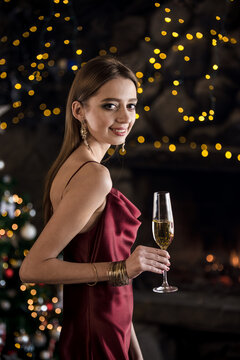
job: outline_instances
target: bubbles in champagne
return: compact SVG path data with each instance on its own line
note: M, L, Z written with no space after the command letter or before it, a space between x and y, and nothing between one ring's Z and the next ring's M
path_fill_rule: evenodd
M152 228L154 239L158 245L162 250L166 250L171 243L173 239L174 235L174 229L173 222L171 222L167 220L161 220L153 219L152 226Z

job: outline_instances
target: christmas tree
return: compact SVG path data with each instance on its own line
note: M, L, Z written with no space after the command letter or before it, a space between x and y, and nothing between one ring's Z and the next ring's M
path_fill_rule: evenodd
M27 197L21 197L14 192L14 182L9 175L5 175L0 181L0 286L0 358L5 360L16 359L57 359L56 350L56 343L58 340L61 328L59 324L62 309L61 300L61 288L44 284L26 284L22 283L19 277L19 270L21 263L36 239L37 231L31 220L36 214L32 204Z

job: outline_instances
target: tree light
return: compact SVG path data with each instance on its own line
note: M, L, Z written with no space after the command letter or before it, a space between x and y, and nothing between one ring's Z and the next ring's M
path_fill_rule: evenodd
M172 152L176 151L176 146L174 144L170 144L169 146L169 150Z
M18 46L20 44L20 40L17 39L13 41L13 44L14 46Z
M232 157L232 153L230 151L226 151L225 153L225 157L228 159L230 159Z
M195 142L191 142L190 145L191 149L196 149L197 148L197 144Z
M112 45L109 49L110 52L112 53L116 53L117 51L117 47L113 46Z
M213 36L217 34L217 32L213 29L210 30L211 35L213 35Z
M164 143L168 143L169 141L169 137L168 136L164 136L163 135L162 140Z
M208 151L206 149L202 151L201 154L203 157L207 157L208 155Z
M145 142L145 138L143 136L139 136L137 139L139 143L144 143Z
M32 32L36 32L37 31L37 27L35 26L33 26L28 29Z
M156 148L160 148L161 146L161 145L160 141L155 141L154 144L155 149Z
M160 53L159 56L161 59L166 59L167 55L164 53Z
M16 83L18 84L15 84L15 88L18 90L21 89L22 85L20 83Z
M193 35L188 33L187 32L186 37L188 40L192 40L193 39Z
M44 116L48 117L49 116L51 115L51 111L49 109L45 109L47 110L44 110Z
M182 136L179 137L179 142L183 144L186 143L186 137Z
M59 115L61 111L60 108L54 108L53 111L54 116L55 115Z
M158 70L162 67L160 63L155 63L154 66L154 68Z
M184 46L182 45L178 45L178 49L179 51L183 51L184 50Z
M196 35L197 38L200 39L204 36L203 35L201 32L197 32Z

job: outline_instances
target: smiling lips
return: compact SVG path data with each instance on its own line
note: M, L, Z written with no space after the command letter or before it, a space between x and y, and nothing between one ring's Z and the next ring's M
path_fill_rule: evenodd
M127 134L127 129L125 128L110 128L115 135L119 136L123 136Z

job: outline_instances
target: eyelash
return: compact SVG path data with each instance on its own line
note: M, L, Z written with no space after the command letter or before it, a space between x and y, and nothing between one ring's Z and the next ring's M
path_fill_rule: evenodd
M105 110L115 110L115 109L116 108L120 108L116 105L111 103L107 103L109 104L104 104L103 107ZM130 108L130 110L135 110L136 108L136 104L128 104L127 107L132 106L134 106L134 108ZM116 107L115 108L113 109L108 107L112 106Z

